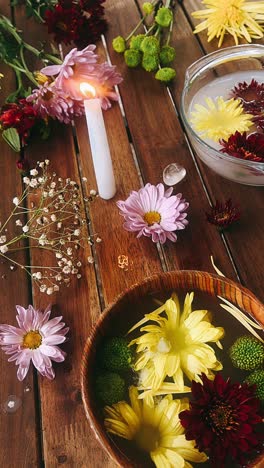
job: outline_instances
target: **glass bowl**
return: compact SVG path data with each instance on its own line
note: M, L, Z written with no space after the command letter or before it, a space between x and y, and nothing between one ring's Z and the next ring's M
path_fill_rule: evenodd
M202 139L195 131L192 127L189 121L189 115L191 107L197 99L197 95L206 97L211 94L211 98L221 94L224 87L231 90L237 83L245 81L249 82L254 78L258 81L264 82L264 46L256 44L252 45L248 45L230 47L210 53L192 64L186 71L184 88L182 93L181 104L181 113L182 119L192 146L200 159L210 168L215 172L224 177L233 181L243 184L257 186L264 186L264 163L240 159L222 153L209 142ZM206 87L206 92L203 96L203 88Z

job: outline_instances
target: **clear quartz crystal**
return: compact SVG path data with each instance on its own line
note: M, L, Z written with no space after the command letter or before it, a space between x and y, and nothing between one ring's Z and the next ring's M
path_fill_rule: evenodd
M172 163L165 167L165 168L163 172L163 181L166 185L171 186L175 185L184 179L186 175L186 170L184 167L177 163Z

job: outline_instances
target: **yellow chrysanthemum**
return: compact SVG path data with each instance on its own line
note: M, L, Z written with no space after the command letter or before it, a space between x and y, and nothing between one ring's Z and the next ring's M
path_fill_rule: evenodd
M218 142L221 139L228 139L230 135L234 134L237 131L241 132L248 131L253 124L251 119L253 116L244 112L241 101L233 98L226 101L222 97L218 97L214 100L208 97L205 100L207 107L198 103L193 106L195 110L191 112L191 117L190 121L195 131L196 131L204 138L208 138Z
M224 330L220 327L216 327L211 324L211 314L206 310L200 310L192 311L193 293L186 295L182 314L177 296L175 294L160 307L152 313L148 314L129 331L134 330L147 322L156 322L156 324L149 324L139 329L144 333L139 337L131 341L130 345L137 345L136 350L139 356L134 365L134 369L140 372L140 389L146 390L139 398L147 397L150 404L150 398L159 394L185 392L191 389L184 386L184 373L190 381L194 380L201 382L200 375L204 372L210 379L214 376L213 372L222 369L222 365L216 358L214 350L206 342L215 342L221 348L219 341L224 336ZM173 378L174 383L164 382L167 377Z
M219 48L222 44L225 34L228 33L232 35L237 46L238 42L238 39L244 37L249 43L253 39L259 39L263 37L264 27L263 29L264 19L264 1L259 0L254 2L245 0L203 0L202 2L206 7L206 9L193 12L192 15L196 18L204 20L195 28L194 33L198 33L204 30L208 29L208 43L215 37L219 39L218 46Z
M134 440L140 449L148 453L157 468L191 468L192 466L188 461L199 463L207 460L207 456L195 448L195 441L191 440L186 440L184 433L184 429L179 419L179 413L189 408L188 400L173 400L171 394L160 400L154 407L149 406L146 401L138 400L138 392L136 387L131 386L129 392L131 406L124 401L119 402L111 407L107 406L105 410L107 416L105 420L105 425L108 432L129 440Z

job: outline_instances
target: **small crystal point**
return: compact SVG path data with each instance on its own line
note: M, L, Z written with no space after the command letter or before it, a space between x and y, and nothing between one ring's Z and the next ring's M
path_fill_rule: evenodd
M164 171L163 172L163 180L166 185L171 186L175 185L184 179L186 175L186 170L184 167L177 163L172 163L165 167Z

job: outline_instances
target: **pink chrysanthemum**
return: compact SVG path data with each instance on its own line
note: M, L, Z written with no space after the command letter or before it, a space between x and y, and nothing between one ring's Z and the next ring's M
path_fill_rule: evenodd
M28 372L31 360L33 364L40 373L40 374L52 380L55 376L51 361L60 362L64 361L66 354L57 346L66 340L65 336L68 332L69 328L64 328L65 323L61 322L62 316L49 320L51 312L49 307L43 312L36 310L30 305L27 310L20 306L16 306L18 314L16 317L19 328L6 324L0 325L0 345L5 353L10 355L9 362L14 361L18 365L17 378L21 381L25 378Z
M111 107L111 100L118 101L118 94L114 91L113 87L121 83L123 79L120 74L120 73L116 71L116 67L109 64L106 61L105 63L99 64L95 67L89 78L89 83L96 88L96 96L101 99L101 107L105 110Z
M41 72L48 76L54 76L58 75L55 81L55 86L74 99L83 99L80 93L80 83L82 82L89 81L89 78L94 69L97 62L97 56L94 52L96 45L90 45L78 52L77 48L72 49L66 56L62 64L60 65L54 65L48 66L42 69Z
M74 117L82 115L84 111L83 103L78 101L78 103L71 98L66 96L64 92L46 82L40 88L34 89L31 95L27 97L27 101L33 103L33 107L36 112L43 118L50 117L58 120L63 123L68 124Z
M173 189L172 187L165 191L162 183L155 186L148 183L137 192L133 190L126 201L118 201L117 205L120 210L120 214L125 218L124 228L129 231L138 232L137 238L143 236L151 237L153 242L160 242L162 245L168 239L174 242L178 239L174 231L184 229L188 223L185 211L188 208L189 204L186 200L182 198L182 194L171 196Z

